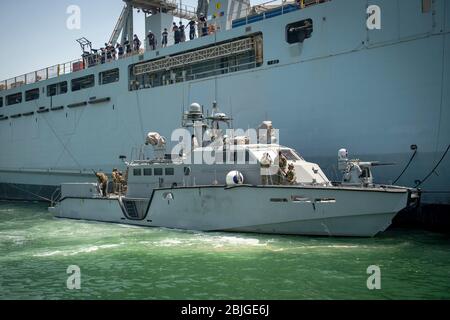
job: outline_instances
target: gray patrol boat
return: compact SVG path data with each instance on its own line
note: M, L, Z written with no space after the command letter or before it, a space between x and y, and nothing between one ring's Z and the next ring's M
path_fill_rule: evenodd
M205 115L199 104L192 104L183 117L182 125L190 135L187 142L170 154L166 154L166 139L157 133L149 133L145 144L153 147L153 155L126 163L126 183L122 185L117 180L109 184L110 194L103 194L98 183L66 183L61 185L60 193L49 209L56 217L156 227L203 231L225 231L279 234L372 237L388 228L395 215L404 208L417 204L420 198L419 190L404 187L373 184L372 167L381 163L347 159L347 150L341 149L338 154L338 166L343 174L343 182L332 183L317 164L305 161L294 149L279 145L271 121L265 121L257 132L257 143L252 142L251 135L237 135L231 130L232 119L219 111L216 104L210 114Z

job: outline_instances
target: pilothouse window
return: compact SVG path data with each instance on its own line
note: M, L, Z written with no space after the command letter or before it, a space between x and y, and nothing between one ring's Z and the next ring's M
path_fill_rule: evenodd
M3 97L0 97L0 107L3 107Z
M281 150L282 155L289 161L295 161L300 159L295 153L290 150Z

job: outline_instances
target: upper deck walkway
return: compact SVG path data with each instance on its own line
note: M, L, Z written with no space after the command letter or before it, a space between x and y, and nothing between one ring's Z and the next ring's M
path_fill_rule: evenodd
M110 63L118 59L104 59L99 55L93 59L88 60L82 58L45 68L5 80L0 81L0 91L8 90L20 87L24 85L31 84L69 74L74 73L99 64ZM293 1L281 0L272 0L252 7L245 10L243 18L232 20L230 25L234 28L288 13L294 11L303 9L312 5L330 1L332 0L297 0ZM121 59L136 55L140 55L144 53L144 49L139 50L123 55ZM174 46L173 36L170 32L169 40L169 44ZM161 41L158 41L158 50L160 46ZM233 13L230 18L233 16L237 16ZM189 8L185 8L187 13ZM142 43L146 40L141 39ZM182 8L176 9L182 11ZM215 31L220 33L220 30Z

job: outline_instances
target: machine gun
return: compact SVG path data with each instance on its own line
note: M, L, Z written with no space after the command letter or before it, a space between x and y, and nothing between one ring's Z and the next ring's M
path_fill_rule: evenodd
M368 162L366 161L360 161L359 159L351 160L348 159L348 153L347 149L340 149L338 152L338 168L343 175L343 183L348 184L361 184L365 186L373 185L373 178L372 169L373 167L382 166L395 165L395 163L384 163L377 161Z

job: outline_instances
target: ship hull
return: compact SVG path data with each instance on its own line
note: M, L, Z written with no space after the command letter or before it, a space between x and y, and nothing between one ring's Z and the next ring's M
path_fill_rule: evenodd
M78 198L66 196L51 210L56 217L74 219L127 224L151 227L162 227L185 230L242 232L276 234L304 235L372 237L388 228L394 217L399 211L408 206L409 194L406 189L396 189L376 190L352 188L333 188L269 187L242 186L227 188L220 186L210 187L206 186L155 190L150 199L102 198ZM135 204L130 211L127 201ZM134 216L134 210L142 211Z

